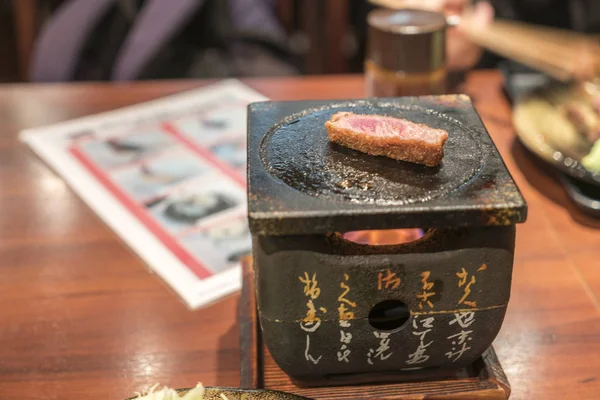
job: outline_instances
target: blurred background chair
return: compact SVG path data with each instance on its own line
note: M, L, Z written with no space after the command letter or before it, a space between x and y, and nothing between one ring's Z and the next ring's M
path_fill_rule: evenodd
M266 22L267 28L274 29L275 24L281 29L285 45L291 53L298 73L305 74L349 73L362 71L362 56L364 49L364 31L367 27L363 17L371 7L366 0L268 0L261 3L273 6L275 22ZM9 24L3 26L7 34L2 36L6 48L10 50L4 59L9 61L10 66L0 71L0 81L28 80L36 61L35 54L36 45L41 39L45 28L60 12L59 8L72 0L0 0L0 18ZM243 11L254 9L248 5L256 0L229 0L232 18L236 26L245 27L260 20L260 13ZM114 0L118 3L133 3L140 8L144 1L133 0ZM108 25L114 30L114 25Z
M281 42L265 41L264 37L244 32L245 49L237 45L234 53L237 57L237 64L220 72L225 75L273 75L272 64L267 56L262 63L256 62L256 55L247 49L258 48L265 50L271 56L292 64L293 69L284 73L316 74L351 73L362 72L366 33L366 14L374 7L366 0L218 0L219 3L226 3L234 26L247 28L247 21L256 26L258 13L255 9L270 9L272 20L260 23L261 27L281 35ZM0 64L0 81L27 81L36 43L40 40L41 29L56 16L59 6L74 0L0 0ZM489 0L494 7L497 17L571 29L583 32L600 32L600 0ZM168 78L203 77L212 62L218 64L223 60L211 51L193 54L203 56L202 62L190 77L181 72L172 71L172 76L141 74L134 79L159 77ZM113 0L121 5L134 4L130 17L137 18L139 9L144 3L171 2L171 0ZM476 67L496 67L501 59L487 51ZM90 75L76 76L71 80L107 80L113 77L105 72ZM125 35L118 42L119 32L115 32L115 23L101 26L105 33L110 31L117 46L123 43ZM194 29L187 27L191 38L197 39L193 32L202 32L202 26ZM441 4L445 1L452 3L461 2L456 0L421 0ZM127 30L131 21L126 18L120 28ZM110 61L111 52L106 52L103 61ZM164 63L169 64L169 58L162 54ZM252 62L245 62L245 57L255 57ZM94 44L87 48L95 51ZM174 50L167 45L167 51ZM245 17L240 20L235 15Z

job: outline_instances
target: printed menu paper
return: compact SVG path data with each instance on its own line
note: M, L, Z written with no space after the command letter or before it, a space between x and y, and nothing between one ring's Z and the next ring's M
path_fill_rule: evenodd
M21 132L21 138L38 155L61 175L73 189L144 261L155 272L174 289L191 308L197 308L239 289L241 284L240 259L251 251L251 240L246 217L246 108L249 103L267 99L236 80L225 80L220 83L109 112Z

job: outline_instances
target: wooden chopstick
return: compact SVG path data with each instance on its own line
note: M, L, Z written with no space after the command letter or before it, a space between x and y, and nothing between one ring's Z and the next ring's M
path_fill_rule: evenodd
M491 51L508 57L517 60L523 64L539 70L562 81L566 81L570 79L572 75L569 68L565 65L559 65L544 58L542 53L536 52L531 52L524 48L517 48L491 35L486 36L482 35L472 34L473 41L479 45Z
M544 37L555 42L569 43L573 40L577 40L577 39L596 43L598 42L594 36L569 30L525 23L520 21L496 20L494 23L497 29L505 31L512 31L532 33L540 37Z
M460 28L472 41L489 50L520 62L533 68L538 69L564 82L573 79L584 79L596 74L600 61L600 49L598 43L588 37L578 34L563 36L557 41L556 37L561 33L545 28L540 31L534 26L521 27L504 22L496 22L484 27L480 27L470 24L469 18L463 18Z

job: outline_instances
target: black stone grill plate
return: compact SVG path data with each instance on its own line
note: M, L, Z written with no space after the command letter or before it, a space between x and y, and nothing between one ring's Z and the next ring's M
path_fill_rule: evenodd
M251 229L254 233L275 235L320 233L338 231L416 227L481 225L507 225L524 221L526 205L467 96L431 97L341 101L271 102L255 103L249 106L249 177L249 216ZM375 114L403 118L448 131L449 138L444 147L444 159L439 167L430 167L369 155L331 143L328 139L324 123L337 111L350 111L361 114Z

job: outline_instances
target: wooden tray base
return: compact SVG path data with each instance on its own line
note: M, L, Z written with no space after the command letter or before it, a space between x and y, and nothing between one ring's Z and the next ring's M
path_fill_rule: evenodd
M241 387L278 390L314 399L444 399L508 399L510 394L510 386L493 349L489 349L475 362L469 367L458 370L424 370L411 374L404 374L393 377L394 383L378 384L350 385L340 382L340 386L316 387L297 386L277 365L262 342L260 326L257 318L252 263L251 257L243 261L243 284L239 310L241 354Z

